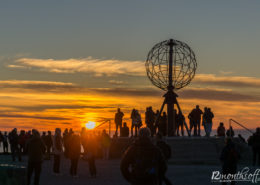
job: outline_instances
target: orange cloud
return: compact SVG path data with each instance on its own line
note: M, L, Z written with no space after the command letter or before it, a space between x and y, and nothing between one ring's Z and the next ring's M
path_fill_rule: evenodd
M123 75L144 76L145 74L144 61L127 61L111 59L96 59L90 57L82 59L69 59L63 60L47 59L25 58L21 58L16 60L17 65L12 64L7 66L13 68L17 66L26 68L37 68L43 71L49 72L60 73L73 73L80 72L89 73L93 73L97 76L108 75L108 76L115 75Z

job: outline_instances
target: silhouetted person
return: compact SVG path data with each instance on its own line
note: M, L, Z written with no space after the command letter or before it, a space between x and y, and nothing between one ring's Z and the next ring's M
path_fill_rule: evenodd
M88 159L90 175L93 178L95 178L97 173L96 166L95 162L97 154L97 148L98 144L96 139L94 135L93 134L89 136L88 141L89 139L88 146Z
M231 125L230 128L227 130L226 135L228 137L234 137L235 134L233 129Z
M103 159L109 159L109 150L111 142L111 140L109 136L106 132L106 130L104 130L102 131L101 140L101 145L103 152Z
M209 138L212 130L212 126L213 122L212 121L214 117L214 114L212 113L210 108L206 108L204 113L203 116L204 125L207 138L208 136Z
M145 116L145 120L146 126L151 130L151 134L152 138L155 133L155 129L156 131L155 126L155 120L157 115L155 115L155 114L152 109L152 107L147 107L146 109Z
M248 144L252 147L253 153L253 164L255 167L257 160L258 157L258 166L260 166L260 128L259 126L256 130L256 134L255 132L252 136L250 136L248 140Z
M77 175L78 162L80 157L81 151L81 149L80 136L75 134L72 134L69 143L70 144L69 157L71 161L71 163L70 172L71 176L76 177Z
M85 127L82 127L81 134L80 138L81 136L81 142L84 152L84 156L83 157L84 159L87 155L87 132Z
M166 112L163 112L163 114L160 119L159 122L158 128L158 132L162 134L164 136L166 136L167 132L166 134L167 130L167 117Z
M200 136L200 128L201 120L201 116L203 113L199 107L199 105L196 105L196 108L192 110L192 114L191 112L192 116L190 117L192 117L194 124L194 136Z
M180 136L179 132L179 128L181 128L181 135L184 136L184 123L185 119L182 113L180 111L177 115L176 124L177 122L176 126L177 124L177 136Z
M6 131L3 136L3 150L4 154L7 154L8 152L8 136Z
M225 137L225 132L226 134L225 128L223 122L220 122L219 127L217 129L217 136L220 137Z
M63 133L63 138L64 152L65 157L68 158L69 154L69 141L70 137L69 130L68 131L67 127Z
M120 134L122 126L122 122L124 114L124 113L120 111L120 108L118 108L117 113L115 115L115 121L114 119L116 126L116 133L114 134L118 135L118 126L120 130L119 132Z
M51 131L48 131L48 134L46 135L44 143L45 143L47 149L46 158L46 159L50 160L50 152L53 145L53 141L51 133Z
M59 174L60 172L60 164L61 156L63 152L63 147L62 143L61 130L60 128L56 128L55 130L55 134L53 140L53 150L54 158L53 171L55 174Z
M138 111L139 110L133 109L131 115L132 122L131 131L131 136L133 136L133 131L135 128L135 136L137 136L138 129L142 126L142 123L141 116Z
M202 125L204 126L204 130L206 134L207 137L207 128L206 121L206 117L208 110L208 108L206 107L204 107L204 111L202 117Z
M34 176L34 185L39 185L40 176L43 158L44 153L46 148L42 140L38 131L33 129L32 132L32 136L28 141L26 145L26 148L28 156L28 160L27 177L27 185L30 185L31 179L33 172L35 173Z
M166 161L167 161L171 158L172 150L171 152L171 147L164 141L162 136L161 133L157 133L156 136L156 146L161 149L162 152ZM170 185L172 184L169 179L165 176L167 169L166 167L165 170L161 175L160 173L160 180L159 184L162 184L162 182L165 182L166 185Z
M18 139L19 137L17 133L17 129L15 127L9 134L8 139L9 137L10 148L11 146L11 148L12 159L14 162L17 155L20 162L21 160L21 155L18 145Z
M3 135L1 131L0 132L0 148L2 145L3 139Z
M121 130L121 135L120 133L121 137L129 137L129 128L126 123L125 121L123 124L123 126Z
M160 149L153 144L150 137L151 135L149 128L141 128L137 139L126 151L122 159L120 167L123 176L127 181L133 185L155 185L159 184L160 180L160 176L165 172L166 168L166 163L163 155Z
M235 174L237 170L237 165L239 158L240 160L240 155L238 151L236 149L235 145L232 141L231 138L228 138L226 141L226 145L222 151L221 154L220 159L222 162L222 173L225 175L231 174ZM233 181L232 180L231 185L234 185L235 183L235 181ZM224 182L221 184L225 185L228 183Z
M26 137L25 132L26 131L22 130L21 129L20 134L18 137L19 151L22 155L23 154L25 153Z
M190 127L190 133L192 133L192 129L194 129L194 136L195 134L195 122L193 116L193 112L191 111L188 116Z

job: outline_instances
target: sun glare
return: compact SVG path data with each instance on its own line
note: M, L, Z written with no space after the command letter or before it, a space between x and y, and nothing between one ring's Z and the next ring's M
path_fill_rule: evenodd
M86 123L85 126L87 129L94 129L96 125L96 123L91 121L90 121Z

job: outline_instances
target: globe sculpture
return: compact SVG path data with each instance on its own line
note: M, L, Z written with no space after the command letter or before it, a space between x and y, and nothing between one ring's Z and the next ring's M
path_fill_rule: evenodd
M197 66L195 55L189 46L185 43L174 39L169 39L171 40L166 40L157 44L152 48L148 54L147 59L145 64L146 68L147 75L153 85L165 91L167 91L165 95L164 94L165 99L163 103L158 116L156 120L156 124L158 124L160 116L165 104L167 104L167 108L168 120L167 128L168 136L174 136L176 131L176 125L175 120L174 105L176 105L179 113L183 114L177 100L177 95L175 91L184 87L188 85L192 80L194 78ZM185 121L185 126L189 135L190 133Z

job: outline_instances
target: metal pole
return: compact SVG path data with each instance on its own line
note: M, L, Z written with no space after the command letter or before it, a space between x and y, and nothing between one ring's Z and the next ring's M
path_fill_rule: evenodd
M172 79L172 75L173 61L173 46L174 44L173 39L170 39L169 43L168 44L170 48L169 49L169 72L168 83L169 81L168 87L168 91L166 97L167 101L167 105L168 123L168 129L167 127L168 132L168 136L175 136L175 120L174 115L174 99Z

